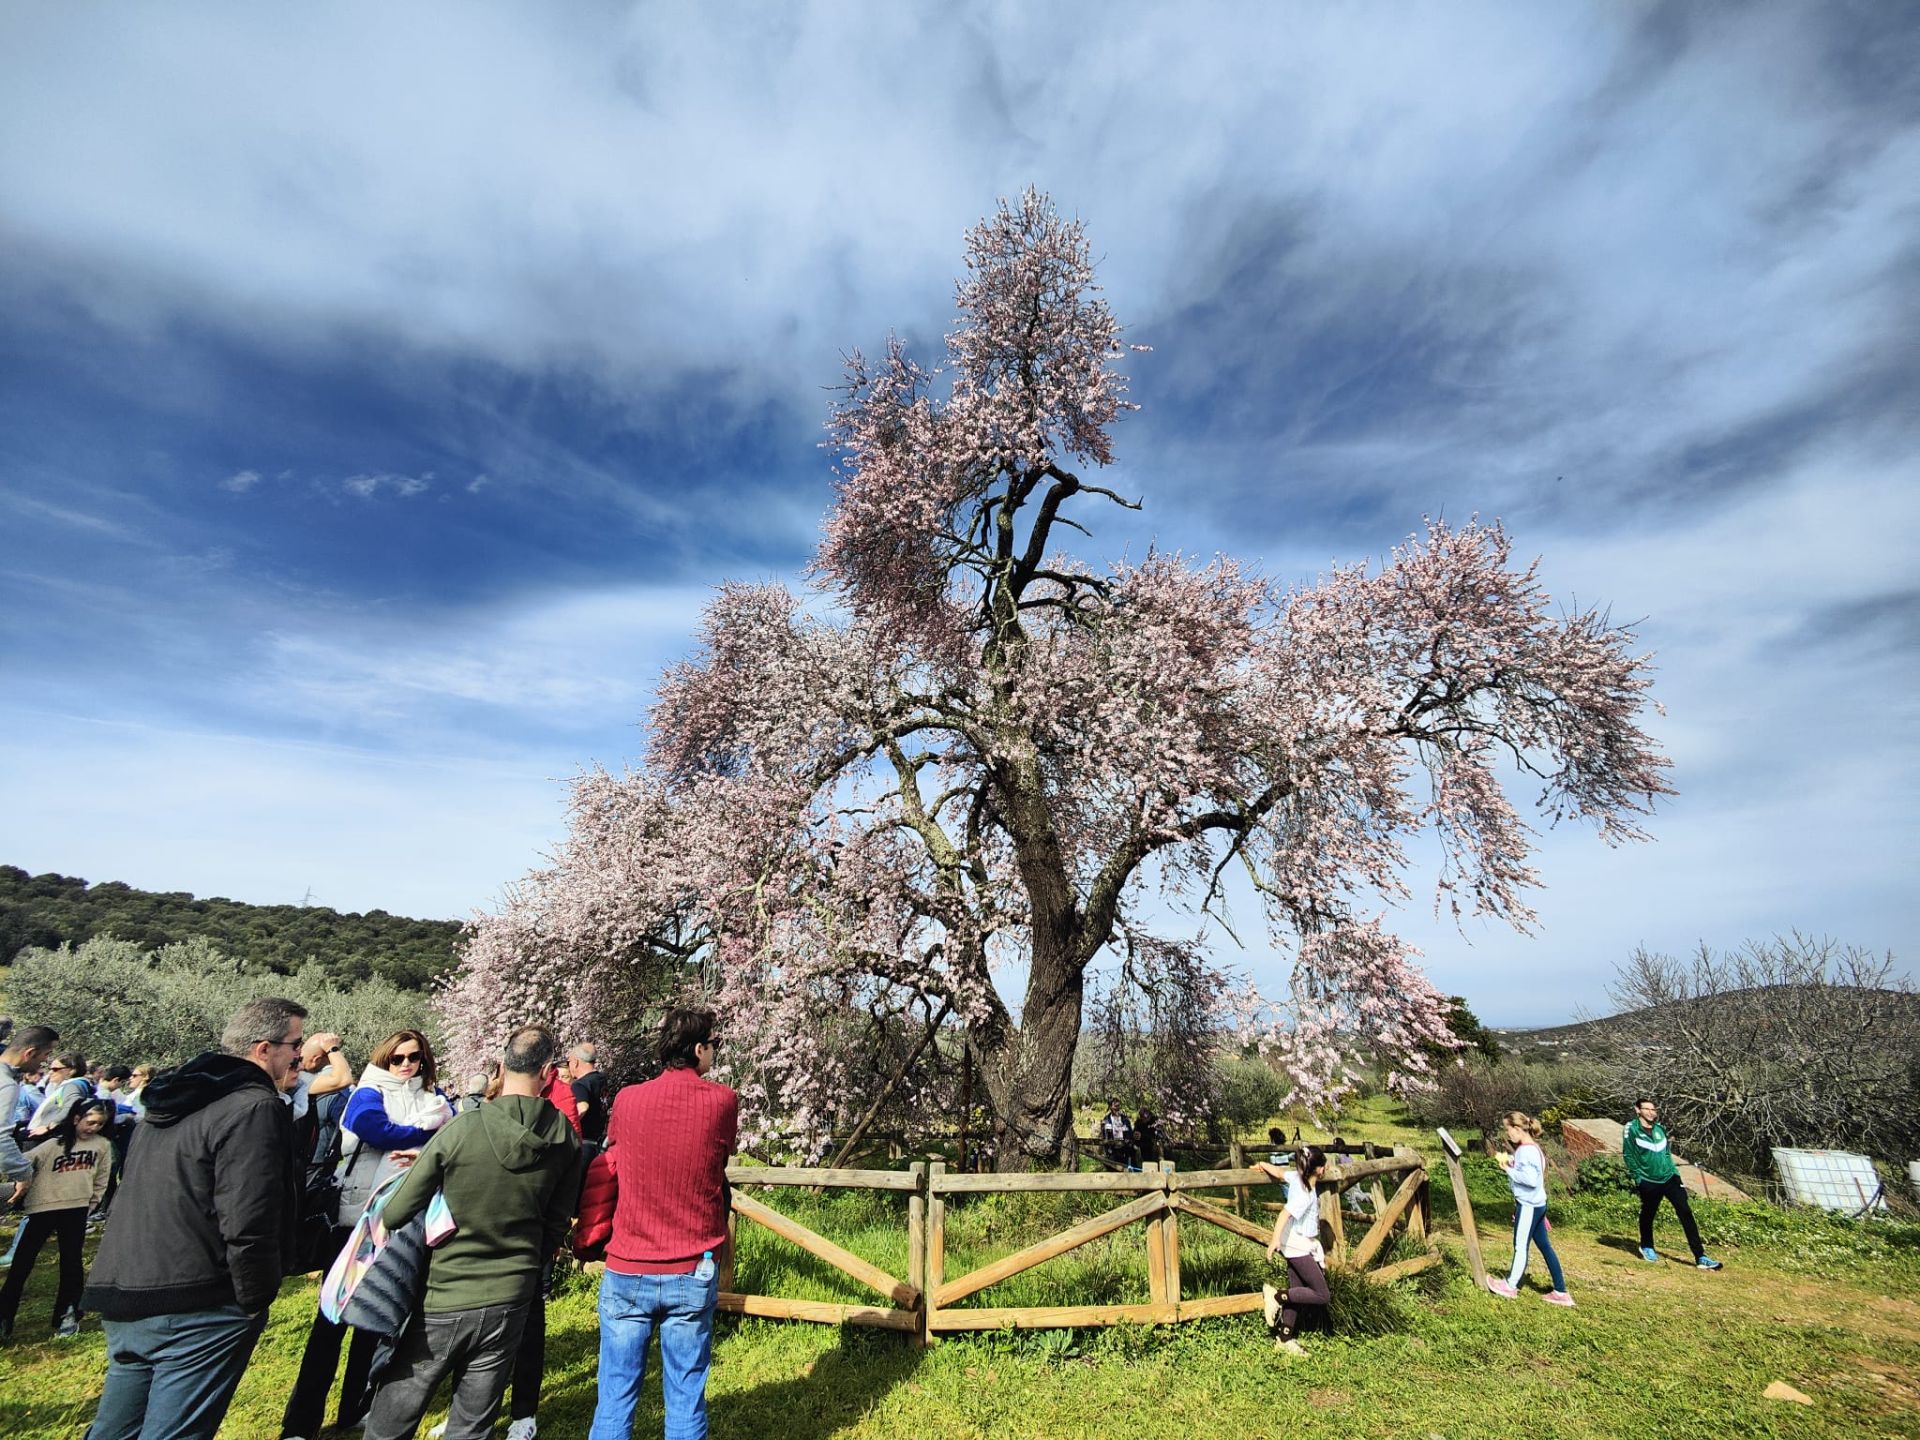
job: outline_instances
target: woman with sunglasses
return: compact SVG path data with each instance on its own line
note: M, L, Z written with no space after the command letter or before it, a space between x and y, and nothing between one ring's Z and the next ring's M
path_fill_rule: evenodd
M83 1054L76 1052L57 1056L48 1064L45 1081L45 1097L28 1122L29 1137L40 1140L52 1133L76 1107L94 1098L94 1089L87 1077L87 1061Z
M132 1066L130 1082L124 1098L144 1117L144 1102L143 1097L147 1088L155 1077L155 1067L149 1063Z
M337 1235L341 1245L374 1190L397 1170L410 1164L421 1147L454 1116L452 1107L436 1088L437 1072L430 1042L417 1029L395 1032L374 1049L342 1120L341 1194ZM296 1384L283 1414L281 1435L289 1440L307 1440L321 1430L327 1393L332 1385L345 1326L329 1321L316 1310ZM368 1378L378 1337L356 1331L350 1344L339 1404L338 1425L348 1428L362 1420L368 1405Z

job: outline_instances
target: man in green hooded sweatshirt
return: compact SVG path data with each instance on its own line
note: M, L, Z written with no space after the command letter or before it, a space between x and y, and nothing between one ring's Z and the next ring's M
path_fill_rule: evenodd
M1665 1128L1659 1123L1657 1106L1651 1098L1641 1096L1635 1104L1635 1118L1624 1126L1622 1148L1624 1164L1640 1198L1640 1254L1646 1261L1657 1262L1660 1257L1653 1244L1653 1221L1663 1199L1670 1203L1679 1218L1697 1267L1707 1270L1719 1270L1722 1264L1706 1255L1690 1205L1684 1182L1680 1180Z
M439 1382L450 1372L455 1378L445 1440L483 1440L493 1429L531 1303L537 1298L543 1259L555 1252L569 1231L578 1184L580 1145L568 1120L541 1096L555 1069L559 1048L550 1031L533 1025L514 1032L504 1052L501 1091L497 1100L461 1114L434 1134L385 1208L382 1219L395 1230L426 1209L437 1191L443 1194L457 1230L431 1253L421 1318L409 1328L383 1378L367 1419L365 1440L401 1440L412 1436Z

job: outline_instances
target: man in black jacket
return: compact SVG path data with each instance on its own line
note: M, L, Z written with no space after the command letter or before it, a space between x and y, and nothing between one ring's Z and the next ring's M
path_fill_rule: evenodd
M106 1229L82 1301L106 1321L109 1363L103 1395L87 1440L133 1440L142 1434L211 1440L221 1424L281 1282L296 1219L297 1197L291 1118L280 1093L294 1083L307 1011L290 1000L261 997L238 1010L222 1034L222 1052L208 1052L148 1087L141 1133L130 1149L120 1198Z

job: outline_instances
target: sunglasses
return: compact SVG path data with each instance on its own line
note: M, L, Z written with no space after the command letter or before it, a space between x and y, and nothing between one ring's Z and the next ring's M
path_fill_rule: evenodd
M412 1052L396 1052L390 1058L390 1064L419 1064L422 1060L422 1054L418 1051Z

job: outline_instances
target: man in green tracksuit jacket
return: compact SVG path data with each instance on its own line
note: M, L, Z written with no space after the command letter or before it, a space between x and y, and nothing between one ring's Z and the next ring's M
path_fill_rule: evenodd
M579 1186L580 1146L570 1122L540 1094L555 1070L559 1047L550 1031L526 1026L511 1037L503 1057L502 1090L498 1099L455 1117L428 1142L382 1213L388 1229L397 1229L428 1208L436 1192L443 1194L457 1231L432 1252L420 1322L409 1327L376 1395L367 1419L366 1440L398 1440L412 1436L439 1382L450 1372L456 1377L444 1440L480 1440L491 1433L531 1305L537 1299L543 1262L566 1239Z
M1658 1123L1658 1110L1652 1099L1643 1096L1635 1103L1636 1116L1624 1127L1622 1151L1626 1169L1640 1197L1639 1233L1642 1258L1657 1262L1660 1257L1653 1244L1653 1221L1662 1199L1669 1200L1678 1216L1697 1267L1717 1271L1722 1263L1706 1256L1684 1184L1678 1174L1665 1128Z

